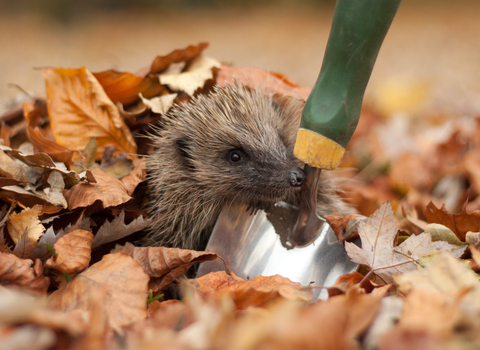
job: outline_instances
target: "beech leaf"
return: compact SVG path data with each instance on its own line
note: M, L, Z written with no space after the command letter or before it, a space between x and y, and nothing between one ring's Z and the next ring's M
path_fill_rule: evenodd
M53 246L56 254L47 260L45 265L46 267L55 269L64 273L71 274L77 273L85 269L89 264L91 257L91 248L93 236L91 232L85 230L77 229L62 236Z
M69 190L65 191L64 195L67 201L69 211L81 207L87 207L91 205L97 200L101 201L104 207L116 206L125 203L132 198L128 195L129 189L122 182L110 176L99 169L93 169L91 172L97 182L93 184L87 183L80 183L74 186Z
M245 281L234 275L228 275L223 271L213 272L196 279L199 285L199 292L203 294L208 294L212 293L229 295L234 302L238 310L245 309L252 306L264 306L273 300L284 299L302 301L306 302L311 301L312 295L312 289L309 287L305 287L298 283L290 281L289 279L278 275L272 276L259 276Z
M49 296L50 305L65 312L76 309L87 311L90 309L91 300L101 287L106 289L108 297L104 299L104 312L108 317L109 324L118 331L120 327L145 318L147 314L147 306L146 302L148 294L147 286L149 278L144 272L140 264L126 254L118 253L105 255L102 260L79 274L71 281L60 288Z
M169 286L177 277L186 272L189 268L195 264L206 261L212 261L216 259L217 255L208 251L202 252L175 248L153 247L135 247L128 242L124 247L117 246L113 252L121 252L127 254L139 262L144 269L145 273L151 277L149 288L155 291L162 290Z
M41 211L42 207L37 205L32 208L25 208L22 212L18 213L12 213L9 217L7 223L7 227L10 235L14 243L18 243L22 235L26 232L29 239L33 248L36 245L39 239L42 235L45 230L44 226L40 222L38 216Z
M34 264L32 260L28 259L22 259L10 253L4 252L0 252L0 285L6 285L20 289L34 294L45 295L50 284L50 279L43 275L43 265L41 260L37 259Z

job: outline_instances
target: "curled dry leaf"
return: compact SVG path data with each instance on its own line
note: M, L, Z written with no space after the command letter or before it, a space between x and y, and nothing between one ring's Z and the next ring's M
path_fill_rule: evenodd
M0 252L0 285L6 285L20 289L26 292L42 295L45 295L50 284L50 279L43 275L43 265L41 260L37 259L34 264L32 260L28 259L21 259L13 254L5 252Z
M146 273L151 277L149 285L149 289L154 291L163 290L174 282L178 276L186 272L189 268L195 264L207 261L211 261L217 258L216 254L209 252L200 252L189 250L174 248L152 247L135 247L131 244L128 244L123 247L116 247L113 252L121 252L127 254L140 263Z
M0 148L0 175L9 178L21 181L25 181L25 174L26 166L22 164L16 162L4 153L5 152Z
M446 226L454 232L460 240L465 241L465 236L468 231L476 232L480 231L480 211L475 211L470 214L463 211L459 214L452 214L447 211L444 204L439 210L431 201L427 206L425 212L428 223L437 223Z
M33 208L27 208L18 214L16 213L11 214L8 219L7 224L8 231L14 243L18 243L21 237L24 233L26 231L31 244L34 248L45 230L44 226L40 222L38 216L40 214L42 207L36 204Z
M417 269L417 261L431 254L444 251L448 251L458 257L462 255L466 248L466 246L453 245L443 241L432 242L431 234L427 233L411 236L398 246L394 247L394 242L397 232L397 228L393 211L389 202L385 202L367 221L362 221L359 226L359 233L362 243L362 249L352 243L346 242L345 247L350 258L355 262L369 266L380 279L378 282L390 283L393 282L393 275L396 274Z
M358 238L358 233L356 233L359 224L361 220L365 219L365 217L357 214L353 214L344 217L336 216L324 216L325 219L332 228L338 240L342 245L345 240L350 240Z
M139 183L145 180L146 176L146 163L144 158L134 160L133 166L134 164L134 168L129 175L121 179L122 184L125 186L128 195L132 195L135 189Z
M63 69L45 69L43 73L46 82L47 102L52 131L58 144L79 151L83 150L93 136L97 141L97 151L96 158L100 159L106 146L113 146L121 152L135 154L137 149L135 142L128 128L121 117L117 108L109 98L94 76L86 68L74 69Z
M50 295L49 304L54 307L66 311L77 309L89 311L92 297L100 288L106 288L108 292L103 304L104 311L108 316L109 324L116 329L120 327L145 318L146 314L146 302L148 294L147 286L149 279L138 262L125 254L118 253L105 255L102 260L76 276L73 280Z
M128 72L119 72L112 70L109 70L96 73L92 73L113 103L119 103L126 105L133 103L139 100L139 94L142 94L147 97L155 96L167 90L165 87L161 86L156 77L148 75L143 78Z
M266 276L258 276L253 279L245 281L236 276L231 276L222 271L210 273L195 280L199 283L199 292L203 294L217 293L229 295L233 300L237 309L244 309L251 306L263 306L272 301L280 298L307 302L311 300L312 296L312 289L309 287L305 287L284 277L278 275L265 277Z
M186 62L198 56L202 51L208 47L208 43L202 42L197 45L191 45L184 49L179 49L172 52L165 56L157 56L151 64L150 73L155 74L161 73L170 67L171 64L175 63Z
M69 149L60 145L56 142L47 138L42 134L38 125L36 125L34 121L39 119L37 115L42 112L36 107L32 101L28 101L23 104L23 111L27 127L27 136L30 141L38 150L38 151L47 153L54 161L65 163L69 170L73 163L82 157L79 151Z
M173 106L175 98L176 98L177 94L176 93L174 94L169 94L156 97L155 97L151 99L144 98L140 93L140 97L143 103L155 113L159 114L163 114L167 113L169 109Z
M45 265L46 267L55 269L68 274L72 274L77 273L85 269L89 264L91 257L91 248L93 236L91 232L84 230L78 229L63 235L54 245L55 255L48 259Z
M212 69L221 67L220 63L212 58L204 56L199 56L192 60L187 70L177 74L165 74L159 76L160 83L168 86L172 91L183 91L192 97L196 90L203 88L207 80L213 79L213 74Z
M95 178L96 183L92 184L88 183L80 183L74 186L69 190L64 191L64 195L68 205L68 209L71 210L81 207L87 207L91 205L97 200L101 201L104 207L116 206L125 203L132 198L128 195L129 189L120 181L110 176L99 169L93 169L91 172Z

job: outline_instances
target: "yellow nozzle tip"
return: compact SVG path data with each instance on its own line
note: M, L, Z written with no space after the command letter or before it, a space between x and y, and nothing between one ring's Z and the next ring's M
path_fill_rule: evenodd
M300 128L297 134L297 137L294 149L294 154L298 159L311 166L314 167L331 170L336 168L340 162L345 152L345 149L337 143L317 133L307 129Z

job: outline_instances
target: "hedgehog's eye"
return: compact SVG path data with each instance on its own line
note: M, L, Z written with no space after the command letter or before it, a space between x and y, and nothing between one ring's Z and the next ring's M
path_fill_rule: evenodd
M231 150L229 153L229 158L230 162L235 163L236 163L242 160L243 159L243 155L241 151L239 150Z

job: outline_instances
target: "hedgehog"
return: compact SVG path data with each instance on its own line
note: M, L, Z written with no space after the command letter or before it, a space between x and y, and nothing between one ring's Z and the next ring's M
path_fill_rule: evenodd
M211 94L194 97L190 102L174 106L149 136L156 149L147 160L148 203L146 208L153 221L146 237L142 240L141 245L173 247L203 250L222 208L230 203L237 202L255 209L267 209L280 200L297 206L300 201L300 190L306 176L303 170L304 164L294 156L293 150L302 112L304 101L278 94L271 94L236 83L230 86L216 87ZM335 191L334 180L322 174L317 197L317 212L321 215L348 215L356 211L347 205Z

